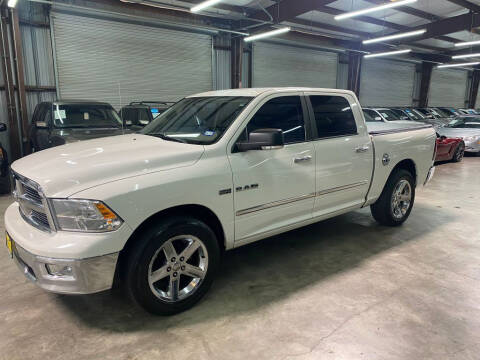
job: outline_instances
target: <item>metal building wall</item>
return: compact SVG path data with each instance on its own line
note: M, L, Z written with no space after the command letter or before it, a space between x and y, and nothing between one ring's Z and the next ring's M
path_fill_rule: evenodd
M214 37L213 63L214 89L215 90L231 89L231 50L229 50L231 43L231 38L229 34L221 34Z
M415 79L415 64L397 61L378 59L364 59L362 63L362 70L360 84L360 100L363 106L408 106L412 105Z
M434 68L433 70L430 88L429 101L429 106L441 106L461 108L465 106L465 102L467 91L467 85L468 71L464 70L448 69L440 69Z
M254 43L253 50L253 87L278 86L301 86L312 87L335 88L337 83L337 73L338 55L335 53L308 48L272 43L262 42Z

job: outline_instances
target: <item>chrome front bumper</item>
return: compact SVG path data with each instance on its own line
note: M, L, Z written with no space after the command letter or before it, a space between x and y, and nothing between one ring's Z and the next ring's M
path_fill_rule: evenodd
M14 242L12 255L15 262L26 277L40 287L50 292L69 294L87 294L102 291L112 287L116 265L119 253L115 253L101 256L83 259L61 259L38 256L30 253Z

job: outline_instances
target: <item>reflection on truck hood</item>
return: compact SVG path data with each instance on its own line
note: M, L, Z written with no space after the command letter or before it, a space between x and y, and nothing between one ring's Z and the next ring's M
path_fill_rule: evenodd
M16 161L11 165L14 171L38 183L47 197L67 197L82 190L124 178L159 171L192 165L200 158L205 148L201 145L194 145L162 140L155 137L137 134L130 134L73 143L38 152Z
M123 130L120 128L67 128L63 129L55 129L50 136L54 137L59 137L63 139L65 143L69 143L73 142L93 139L103 137L121 135L125 133L132 133L128 130Z

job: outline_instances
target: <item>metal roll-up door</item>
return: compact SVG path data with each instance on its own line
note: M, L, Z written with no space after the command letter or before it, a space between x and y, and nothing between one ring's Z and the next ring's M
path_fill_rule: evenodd
M411 106L412 104L415 79L415 65L410 63L376 59L363 59L362 64L360 87L360 101L363 106Z
M53 23L56 63L60 99L89 99L109 102L117 108L132 101L145 100L156 101L160 100L175 101L194 93L211 90L213 86L212 69L212 37L208 35L147 26L111 20L54 12L52 18Z
M467 80L468 72L464 70L440 69L433 68L433 70L430 87L429 102L428 101L429 106L463 107L465 106L465 102L467 87Z
M336 88L338 54L304 48L259 42L254 44L253 53L253 85L256 87L271 87L294 86Z

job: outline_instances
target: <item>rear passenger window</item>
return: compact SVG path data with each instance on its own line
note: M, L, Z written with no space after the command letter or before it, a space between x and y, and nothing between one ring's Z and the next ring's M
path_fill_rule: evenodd
M346 98L339 96L314 95L309 97L312 105L318 134L318 138L322 138L336 136L353 135L357 134L357 129L355 119L349 103Z
M247 134L257 129L270 128L280 129L283 131L285 144L305 141L305 128L301 100L299 96L287 96L283 97L278 97L268 101L260 108L247 125Z

